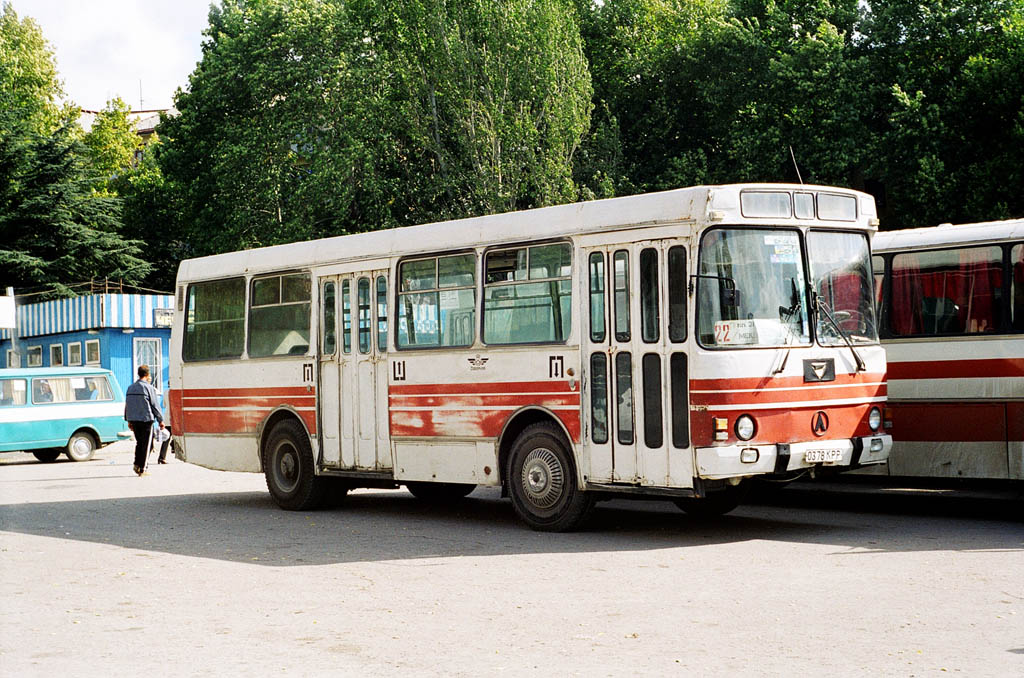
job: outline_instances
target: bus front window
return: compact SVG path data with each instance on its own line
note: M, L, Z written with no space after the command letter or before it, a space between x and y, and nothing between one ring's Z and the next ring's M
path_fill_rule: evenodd
M813 289L821 306L831 315L831 320L824 312L817 314L816 335L820 344L834 346L843 344L848 340L854 344L876 343L878 339L874 302L875 295L867 237L864 233L812 231L808 234L808 250Z
M698 331L700 343L708 347L740 348L789 346L810 343L808 307L799 233L793 230L723 228L708 232L703 239L699 256L698 297Z

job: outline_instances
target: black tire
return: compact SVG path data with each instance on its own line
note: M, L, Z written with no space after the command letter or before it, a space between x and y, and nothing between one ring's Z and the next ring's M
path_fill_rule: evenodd
M51 463L57 460L57 459L61 454L63 450L59 448L51 448L47 449L36 450L31 453L40 461L46 463Z
M431 482L407 482L405 488L419 500L432 503L449 503L464 498L476 488L475 484Z
M92 458L97 448L97 444L95 439L92 434L86 431L77 431L72 435L67 444L65 450L66 455L71 461L80 462L87 461Z
M683 498L673 501L677 506L688 514L695 517L708 518L720 516L728 513L741 504L749 492L750 483L745 481L737 485L724 488L708 494L708 496L699 498Z
M594 506L594 495L578 489L575 465L559 430L552 424L541 423L528 426L516 439L509 456L507 479L510 496L517 515L533 530L556 532L573 530L584 521Z
M328 489L327 479L316 475L313 457L307 434L297 421L290 419L275 425L267 440L264 456L264 471L268 489L279 506L287 510L308 510L319 508L324 502Z

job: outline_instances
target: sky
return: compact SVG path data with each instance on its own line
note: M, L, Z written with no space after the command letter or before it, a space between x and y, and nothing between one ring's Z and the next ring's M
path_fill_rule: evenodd
M201 57L202 32L206 27L211 0L9 0L19 18L30 17L36 21L54 52L67 99L87 110L101 110L109 99L119 96L134 110L164 109L172 106L174 91L187 86L188 77Z

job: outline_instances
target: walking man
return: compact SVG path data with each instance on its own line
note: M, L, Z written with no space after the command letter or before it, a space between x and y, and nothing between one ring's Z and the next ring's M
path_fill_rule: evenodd
M162 415L157 404L158 394L155 388L150 384L151 377L148 365L140 365L137 371L139 379L127 388L125 402L125 418L136 439L136 446L133 470L140 476L144 474L148 447L151 443L152 428L154 421L159 422L160 429L164 428Z

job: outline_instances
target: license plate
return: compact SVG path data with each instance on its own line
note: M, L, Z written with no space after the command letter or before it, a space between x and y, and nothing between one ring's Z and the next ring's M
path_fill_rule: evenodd
M840 449L812 449L805 452L805 461L809 463L831 462L840 461L844 452Z

